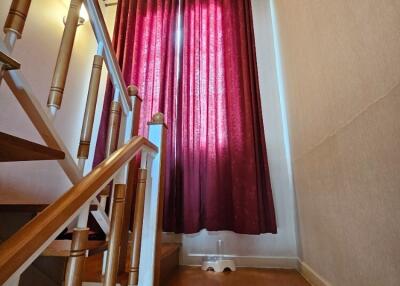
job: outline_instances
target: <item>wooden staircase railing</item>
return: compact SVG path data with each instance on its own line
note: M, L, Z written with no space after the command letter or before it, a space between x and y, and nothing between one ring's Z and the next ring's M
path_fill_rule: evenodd
M162 211L163 201L163 189L164 155L166 130L163 114L156 114L150 123L148 139L137 136L140 113L141 100L136 87L125 85L111 42L99 4L97 0L71 0L51 86L46 111L40 104L20 69L19 63L10 57L17 40L22 37L24 26L32 0L13 0L4 29L5 35L4 41L0 39L0 84L3 77L31 121L49 148L60 150L66 157L58 162L74 186L59 199L48 207L7 241L0 245L0 285L17 285L21 274L50 244L64 228L74 226L70 252L65 275L65 286L80 285L82 276L82 270L88 246L88 218L91 205L97 205L97 210L91 211L107 236L108 248L104 257L104 285L115 285L118 271L124 270L125 257L131 257L129 272L130 285L158 285L159 270ZM94 57L77 157L78 165L74 160L53 124L54 117L61 107L76 31L80 8L83 3L86 7L92 27L98 43L97 53ZM90 172L90 167L85 165L90 153L95 114L103 61L107 67L114 91L107 137L106 160ZM132 159L141 151L140 175L136 202L132 198L132 190L126 185L132 182L133 168L137 166ZM128 237L132 237L132 246L128 256ZM136 204L135 214L131 214L131 208ZM130 227L129 223L134 215L134 225Z
M70 180L73 184L77 183L83 177L70 153L58 133L52 122L51 117L43 108L37 99L33 94L32 89L20 70L5 70L2 68L0 75L0 80L4 77L5 80L12 92L47 145L51 148L63 151L66 159L58 161L60 165ZM13 0L4 28L5 36L4 40L0 40L0 50L11 55L17 39L21 39L31 3L31 0Z
M101 190L107 184L116 176L118 171L131 160L141 151L152 154L157 157L160 153L155 145L143 137L134 137L130 142L115 152L106 160L98 166L78 184L74 186L62 196L39 214L31 221L9 239L0 245L0 284L4 283L15 275L20 275L29 265L54 239L75 217L79 216L82 211ZM77 249L72 249L73 253Z
M60 106L68 70L76 29L76 23L74 26L78 6L82 5L82 0L72 0L70 7L55 69L52 86L48 102L49 112L44 111L42 107L37 100L28 82L19 70L12 70L7 72L1 71L0 76L0 81L3 76L12 91L43 139L49 147L55 149L63 151L66 155L65 159L59 162L62 168L72 183L77 183L82 177L82 169L85 163L80 161L78 167L52 123L52 119ZM131 96L124 82L107 29L98 1L94 0L84 0L92 26L94 32L98 43L98 49L97 56L103 57L108 70L110 79L114 86L115 92L114 98L120 103L123 113L123 117L130 118L136 118L135 112L137 111L136 105L141 101L136 95ZM12 52L17 39L22 37L24 25L30 8L31 0L13 0L4 30L6 34L4 40L0 40L0 51L9 57ZM93 69L92 74L94 78L89 90L90 94L96 93L96 88L96 73L102 68L96 65L97 70ZM122 121L132 123L123 118ZM88 132L90 128L86 125ZM122 129L127 129L124 125ZM131 125L128 129L132 129Z

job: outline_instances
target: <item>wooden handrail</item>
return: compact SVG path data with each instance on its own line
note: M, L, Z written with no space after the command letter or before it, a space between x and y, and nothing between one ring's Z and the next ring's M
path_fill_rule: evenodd
M107 159L100 164L79 183L72 188L22 228L9 239L0 245L0 285L4 283L23 266L26 261L32 258L35 254L40 255L36 252L61 228L81 209L109 182L120 168L131 160L137 153L143 149L147 149L151 152L158 152L158 148L144 137L133 137L131 141L116 151Z

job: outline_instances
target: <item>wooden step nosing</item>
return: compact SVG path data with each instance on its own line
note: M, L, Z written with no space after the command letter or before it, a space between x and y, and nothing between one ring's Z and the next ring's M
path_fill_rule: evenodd
M65 153L61 151L21 138L8 134L0 132L0 162L24 161L43 160L61 160L65 158Z

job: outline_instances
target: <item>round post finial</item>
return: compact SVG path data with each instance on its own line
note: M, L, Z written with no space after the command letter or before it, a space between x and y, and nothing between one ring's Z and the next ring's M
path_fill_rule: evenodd
M157 113L153 115L151 123L154 124L165 124L164 118L164 114L160 112Z
M129 85L127 88L129 95L130 96L137 96L138 94L138 88L134 85Z

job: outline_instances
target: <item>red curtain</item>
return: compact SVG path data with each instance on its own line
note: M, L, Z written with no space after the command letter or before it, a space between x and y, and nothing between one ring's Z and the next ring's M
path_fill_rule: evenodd
M152 115L160 111L164 112L167 118L167 124L172 125L172 102L176 92L175 77L175 44L176 22L178 14L178 0L153 0L149 1L137 0L120 0L117 8L113 44L125 81L127 85L134 84L139 87L139 93L143 100L140 121L140 134L147 134L147 122L150 121ZM105 158L105 146L110 106L113 92L111 84L109 84L105 96L94 161L94 165L98 164Z
M183 0L180 14L178 0L133 1L122 0L118 9L115 38L116 48L127 84L137 84L144 100L141 122L141 134L146 134L146 123L154 113L160 111L165 113L168 127L168 140L164 219L164 230L179 233L195 233L205 228L209 230L231 230L239 233L256 234L269 232L276 233L276 225L262 120L250 0ZM177 25L179 14L182 20L181 37L177 35ZM99 137L98 149L104 148L104 135ZM183 42L176 42L180 37Z

